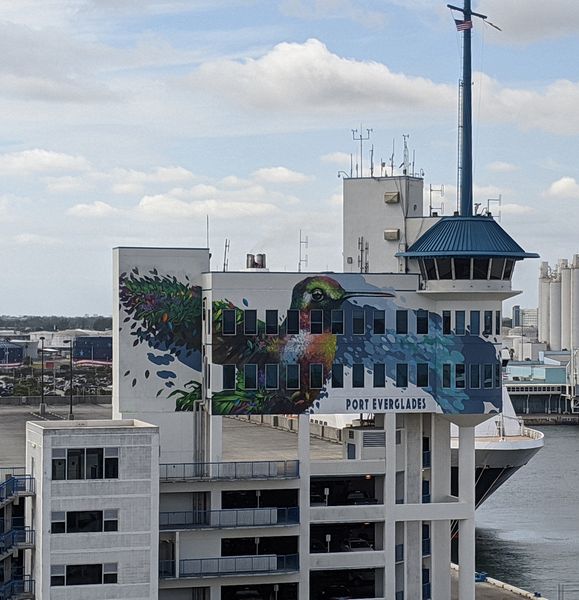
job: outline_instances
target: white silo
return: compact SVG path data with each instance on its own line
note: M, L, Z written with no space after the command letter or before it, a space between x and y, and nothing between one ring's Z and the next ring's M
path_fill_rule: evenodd
M579 255L575 254L572 260L571 277L571 345L574 349L579 348Z
M561 283L560 274L557 274L551 281L549 287L550 298L549 303L549 347L551 351L561 351Z
M567 259L561 259L559 262L559 269L561 280L561 348L563 349L570 350L571 346L571 270Z
M549 266L547 262L541 262L540 266L539 281L538 331L539 342L549 343L549 320L550 289Z

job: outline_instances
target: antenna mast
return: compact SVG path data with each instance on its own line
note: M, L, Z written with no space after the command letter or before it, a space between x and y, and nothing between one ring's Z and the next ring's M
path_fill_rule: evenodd
M226 272L228 269L229 251L230 247L230 241L227 237L225 240L224 251L223 268L223 272Z
M366 135L364 136L362 132L362 125L360 125L360 132L358 135L358 129L352 129L353 141L360 141L360 169L359 176L363 178L363 142L369 140L373 131L372 129L366 129Z
M302 265L307 267L308 263L308 255L303 253L303 250L308 248L309 241L308 236L302 237L302 231L300 228L299 235L299 253L298 272L302 272Z

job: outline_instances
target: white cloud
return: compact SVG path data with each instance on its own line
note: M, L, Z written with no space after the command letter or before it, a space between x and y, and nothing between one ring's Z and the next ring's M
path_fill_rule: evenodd
M579 199L579 185L574 177L565 176L556 181L551 184L545 193L548 197L567 199Z
M343 58L333 53L319 40L311 39L304 43L281 43L258 59L247 59L243 61L221 60L206 62L187 79L191 87L219 97L220 102L231 100L238 109L283 112L287 115L306 112L308 116L317 115L326 115L330 112L349 115L367 110L416 112L421 109L427 110L430 115L440 111L454 110L456 93L452 86L435 83L428 79L391 72L386 66L380 63Z
M147 187L158 184L171 184L186 183L192 181L195 177L188 169L178 167L159 167L152 171L148 172L118 168L113 170L109 175L103 173L103 177L110 177L113 181L112 190L115 194L124 195L133 195L145 193Z
M343 152L334 152L332 153L326 154L320 157L321 162L325 163L334 164L343 167L350 167L352 159L351 155Z
M0 172L5 174L22 175L27 175L33 173L38 173L60 171L84 171L90 169L90 164L83 156L77 156L40 149L32 149L19 152L0 154Z
M295 184L304 183L313 179L313 177L298 172L279 165L278 167L264 168L259 169L252 174L252 176L256 181L260 182L276 184Z
M367 27L374 28L379 28L383 26L385 22L385 17L384 10L378 11L370 8L371 2L357 0L282 0L280 4L280 10L284 15L294 17L310 20L343 19L355 21Z
M502 32L496 32L489 28L493 40L526 43L548 38L556 38L579 33L579 4L574 0L558 0L554 1L534 0L519 0L507 2L503 0L481 0L477 10L487 15L490 20L501 27Z
M13 239L16 244L30 246L51 246L62 245L63 241L60 239L55 237L36 234L34 233L22 233L13 236Z
M81 218L98 219L111 217L119 211L109 204L101 201L96 201L91 204L77 204L68 209L67 213L72 216Z
M500 161L496 161L487 165L486 169L492 172L503 173L508 173L516 171L519 167L516 165L508 162Z
M532 207L527 205L523 205L514 203L501 204L500 211L501 215L513 215L515 216L532 214L537 211Z
M91 185L85 178L74 176L63 176L61 177L47 177L44 179L47 191L56 194L63 194L83 192L91 189Z

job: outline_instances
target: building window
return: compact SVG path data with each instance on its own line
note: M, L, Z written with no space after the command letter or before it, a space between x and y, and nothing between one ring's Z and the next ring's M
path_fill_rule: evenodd
M503 274L505 263L505 258L493 258L492 261L490 273L490 280L499 280L503 279Z
M300 364L286 364L286 385L287 389L300 389Z
M310 332L313 334L319 334L323 333L323 311L319 309L314 309L310 311Z
M66 480L66 449L60 448L55 448L52 452L52 480Z
M244 312L244 335L257 335L257 310L247 309Z
M471 258L454 258L454 271L455 279L460 280L466 280L471 279Z
M353 364L352 369L352 388L364 388L364 365L359 363L357 364Z
M119 449L115 447L108 447L104 449L105 460L104 469L104 475L105 479L117 479L119 471Z
M279 331L279 327L278 326L279 322L278 311L273 309L269 310L266 310L266 334L271 335L278 335Z
M515 262L513 259L508 259L506 260L505 269L503 275L503 279L506 280L510 280L511 278Z
M502 368L501 363L496 363L495 366L495 386L496 388L500 388L502 384Z
M463 389L466 387L466 375L465 364L455 364L455 384L456 388Z
M103 532L103 511L72 511L67 513L66 518L66 529L67 533Z
M104 453L102 448L90 448L86 450L86 479L103 479L103 471L104 465L103 463Z
M501 313L500 311L496 311L495 316L495 334L498 336L502 335L501 334Z
M396 334L408 334L408 310L396 310Z
M484 324L483 335L490 335L492 334L492 330L493 312L489 310L485 311L484 312Z
M223 385L223 390L234 390L236 385L236 369L235 365L223 365L222 369Z
M428 363L417 363L416 368L416 385L419 387L424 388L429 386L429 367Z
M480 364L470 364L470 388L475 389L480 388Z
M450 258L438 258L437 261L437 267L439 279L443 280L447 280L452 279L452 266Z
M331 310L331 330L332 334L342 335L344 332L344 314L343 310Z
M486 258L473 258L473 279L482 280L488 280L488 275L490 259Z
M483 369L483 382L484 388L493 388L493 364L484 364Z
M66 512L52 512L51 517L51 533L56 534L62 533L66 533Z
M408 363L397 363L396 368L396 387L401 387L403 388L408 387Z
M447 364L443 364L442 385L443 388L450 388L452 384L451 371L451 364L445 363Z
M381 388L385 387L385 364L381 363L375 363L373 369L373 387L377 388Z
M81 480L85 478L84 474L85 458L85 448L81 449L68 449L67 454L67 480Z
M480 335L480 311L476 310L477 311L470 311L470 334L476 336Z
M385 310L375 310L373 316L373 333L376 335L381 335L385 334L386 323L385 322Z
M300 329L299 316L299 310L291 309L287 311L286 324L286 334L298 334Z
M344 388L343 364L334 363L332 367L332 388Z
M222 335L236 335L236 309L224 309L222 312Z
M118 580L118 567L117 563L107 563L103 564L66 565L51 565L51 586L55 587L59 586L93 585L108 584L116 584Z
M427 257L424 261L424 270L426 275L429 280L434 280L438 279L435 260Z
M321 389L323 386L323 364L314 363L309 365L310 377L310 389Z
M416 313L416 334L429 334L429 313L427 310L419 309Z
M466 331L466 314L464 310L460 310L455 312L455 335L465 335Z
M279 368L278 364L266 364L265 369L265 385L266 389L278 389L279 385Z
M52 480L114 479L112 478L118 478L118 448L90 448L86 449L82 448L76 448L72 449L54 449L52 461ZM111 460L114 460L114 465L111 464ZM110 465L107 469L107 461ZM111 453L115 453L113 457Z
M245 364L244 367L244 389L249 390L253 390L257 389L257 364Z
M365 333L365 315L363 309L354 309L352 313L352 326L353 334L361 335Z
M442 322L443 334L446 335L450 335L451 333L451 311L449 311L445 310L444 312L443 310Z

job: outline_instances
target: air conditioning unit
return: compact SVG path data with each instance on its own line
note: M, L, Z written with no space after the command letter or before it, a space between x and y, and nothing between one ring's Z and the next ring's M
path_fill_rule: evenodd
M400 196L399 192L385 192L384 195L384 202L387 204L395 204L400 202Z
M400 238L400 229L387 229L385 230L384 231L384 240L387 241L398 241Z

